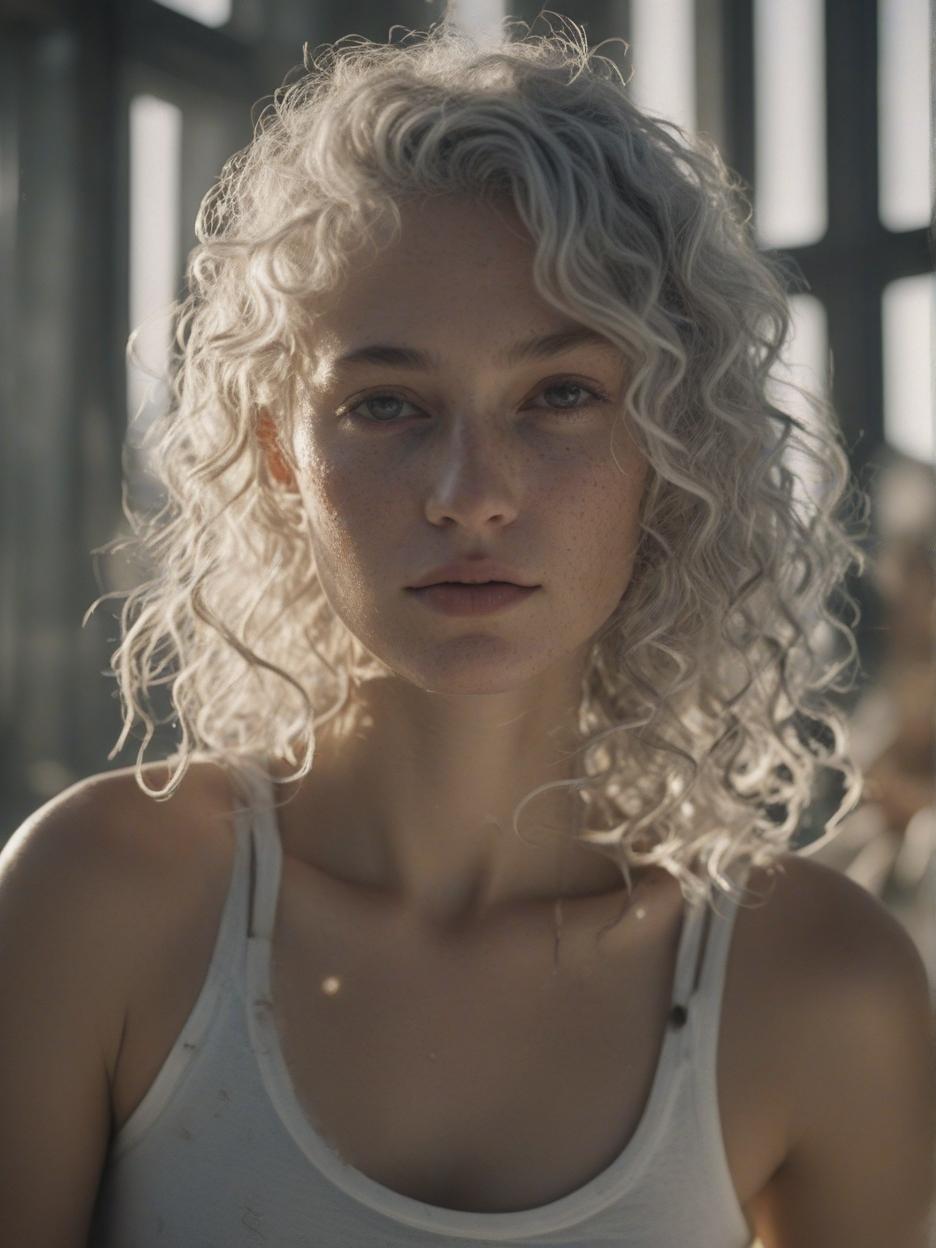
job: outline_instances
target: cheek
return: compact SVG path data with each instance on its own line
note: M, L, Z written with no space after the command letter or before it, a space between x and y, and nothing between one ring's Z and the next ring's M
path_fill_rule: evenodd
M311 441L306 440L298 457L299 471L297 482L306 518L308 533L320 579L324 586L332 580L331 571L346 557L349 545L349 504L347 484L341 474L334 469Z
M645 475L624 465L624 475L613 467L603 467L580 485L577 503L569 507L567 532L575 534L573 555L593 587L598 586L599 592L616 599L626 588L639 544L639 514Z
M356 619L362 594L367 597L366 587L382 562L389 519L390 493L386 474L375 480L359 467L355 470L319 456L311 466L305 466L301 479L303 504L308 520L309 536L319 580L330 603L342 616L349 614Z
M332 449L322 444L308 425L297 434L295 449L300 472L299 481L303 502L315 532L331 543L344 527L342 517L346 516L352 478L335 459Z

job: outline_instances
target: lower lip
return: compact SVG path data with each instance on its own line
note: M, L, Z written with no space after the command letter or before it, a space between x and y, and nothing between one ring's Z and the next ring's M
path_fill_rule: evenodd
M483 615L498 611L521 601L536 592L539 586L522 587L509 583L492 582L482 585L440 584L411 591L433 609L446 615Z

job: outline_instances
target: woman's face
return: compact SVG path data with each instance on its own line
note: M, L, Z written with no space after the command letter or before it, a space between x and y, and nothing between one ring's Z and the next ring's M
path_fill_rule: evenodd
M398 674L434 692L491 693L513 688L575 653L582 655L627 588L638 536L637 517L648 466L621 421L625 361L609 341L584 342L548 356L507 359L512 345L577 325L539 296L532 278L533 245L514 210L454 197L404 205L402 237L352 274L326 305L318 324L306 406L296 431L297 486L304 501L319 578L330 605L365 648ZM406 588L442 564L480 552L507 565L540 589L506 610L482 617L437 614ZM405 348L426 356L427 365L374 360L342 364L340 356L377 345Z

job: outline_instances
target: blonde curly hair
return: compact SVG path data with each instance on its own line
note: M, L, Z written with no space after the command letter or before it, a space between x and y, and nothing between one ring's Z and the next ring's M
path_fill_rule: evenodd
M476 194L512 204L535 240L534 281L543 298L614 341L634 364L625 398L629 430L652 465L640 512L640 542L627 592L591 644L578 716L584 779L553 782L526 795L513 816L542 789L567 784L579 791L591 825L579 838L617 861L630 887L630 867L660 864L678 878L687 901L711 897L713 885L734 893L736 872L776 863L790 847L820 766L842 772L845 793L821 843L860 798L861 779L828 692L846 691L857 650L851 627L828 609L833 594L858 611L843 582L853 563L863 572L868 497L851 478L835 414L825 399L794 385L812 414L807 424L770 398L793 320L778 263L755 248L743 186L725 167L713 142L636 108L615 63L588 47L583 29L567 19L541 37L505 18L502 40L483 47L445 21L383 45L354 35L304 54L301 76L274 92L248 145L230 158L200 207L170 363L170 404L144 435L149 467L168 499L157 513L122 504L135 535L98 548L116 550L135 542L153 576L95 601L124 594L120 644L109 659L120 689L123 729L109 759L124 746L137 715L146 727L134 770L138 785L154 799L169 798L197 753L235 770L256 753L287 757L297 780L311 770L316 727L349 705L357 682L384 671L332 611L317 579L297 494L286 489L307 343L314 339L316 302L337 284L359 250L395 236L403 201L438 194ZM141 764L156 723L170 722L181 737L166 789L147 788ZM168 684L173 714L154 721L148 692ZM791 447L814 479L811 494L788 462Z

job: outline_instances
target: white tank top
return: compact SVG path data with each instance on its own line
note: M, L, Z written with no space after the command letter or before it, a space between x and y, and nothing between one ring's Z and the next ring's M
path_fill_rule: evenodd
M318 1133L296 1100L271 1011L271 943L281 870L281 851L272 784L261 763L255 772L243 769L251 803L235 812L236 848L231 881L206 979L176 1042L145 1096L109 1146L88 1240L89 1248L413 1248L425 1245L521 1244L590 1248L749 1248L753 1241L727 1166L716 1097L716 1054L724 973L737 906L719 895L717 915L708 905L684 908L670 1013L649 1097L639 1124L621 1153L607 1168L569 1195L532 1209L501 1214L447 1210L395 1192L347 1164Z

